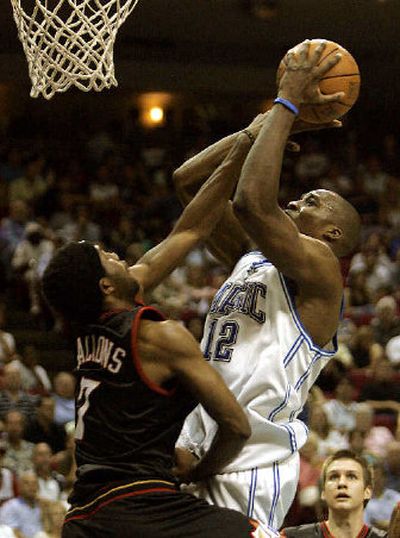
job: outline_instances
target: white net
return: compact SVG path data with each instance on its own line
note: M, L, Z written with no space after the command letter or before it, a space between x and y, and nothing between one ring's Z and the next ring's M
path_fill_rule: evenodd
M27 58L32 86L30 96L37 97L41 94L48 100L57 92L64 92L72 85L84 91L98 91L118 85L114 73L113 49L117 31L140 0L11 0L19 37ZM24 2L28 6L23 8Z

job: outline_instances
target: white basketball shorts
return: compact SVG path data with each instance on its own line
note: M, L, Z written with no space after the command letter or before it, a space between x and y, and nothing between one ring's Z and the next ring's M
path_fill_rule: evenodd
M217 475L205 481L190 486L190 491L200 497L215 505L238 510L249 517L259 521L263 526L272 530L276 530L280 528L295 496L299 473L299 455L297 452L283 462L276 462L271 466L243 471L226 473Z

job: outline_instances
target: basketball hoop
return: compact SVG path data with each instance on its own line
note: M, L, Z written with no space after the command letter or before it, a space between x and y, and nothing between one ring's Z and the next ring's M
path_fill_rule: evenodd
M27 59L32 87L30 97L37 97L41 94L47 99L51 99L56 92L65 92L72 85L84 91L98 91L118 85L114 72L113 49L118 30L140 0L35 0L25 1L30 7L29 13L22 6L25 0L11 0L19 37Z

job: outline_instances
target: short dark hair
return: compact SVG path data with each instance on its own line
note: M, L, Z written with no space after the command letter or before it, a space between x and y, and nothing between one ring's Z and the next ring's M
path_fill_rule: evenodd
M41 284L43 294L50 307L57 313L61 314L67 322L89 323L97 321L103 306L103 297L99 284L99 280L106 275L97 250L92 244L82 241L69 243L58 250L52 258L43 275Z
M348 459L356 461L362 468L365 487L373 487L373 473L372 468L364 457L358 455L351 450L345 449L336 452L325 460L322 468L321 479L321 485L323 489L326 481L327 470L331 463L337 460L344 459Z

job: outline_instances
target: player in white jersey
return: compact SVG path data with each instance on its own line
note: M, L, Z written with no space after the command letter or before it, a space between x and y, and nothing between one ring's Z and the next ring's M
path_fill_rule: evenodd
M325 46L323 42L314 53L309 54L309 42L304 42L298 55L289 54L286 72L281 81L277 101L261 123L257 118L244 133L254 141L243 166L232 205L225 210L224 218L209 241L210 249L234 271L216 295L207 317L202 345L204 356L221 374L247 413L253 432L241 453L223 469L223 473L195 485L198 494L217 504L237 508L275 529L280 527L294 497L298 476L298 450L307 440L307 428L297 417L318 374L336 350L335 337L342 303L342 280L338 258L352 250L356 243L360 226L359 215L348 202L333 192L319 189L306 194L283 210L278 205L279 180L284 150L290 133L295 129L296 110L304 103L318 103L340 99L341 95L322 96L317 83L331 67L340 60L340 54L318 64ZM234 134L215 144L184 164L174 175L180 198L186 203L241 134ZM214 423L201 407L188 419L178 445L200 456L210 445L216 431ZM177 450L178 470L184 477L193 460L187 451Z

